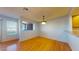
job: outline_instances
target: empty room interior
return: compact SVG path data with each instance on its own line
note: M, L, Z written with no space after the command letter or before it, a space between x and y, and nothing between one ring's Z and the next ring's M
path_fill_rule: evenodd
M0 51L79 51L79 8L77 7L71 7L73 8L69 7L0 7Z

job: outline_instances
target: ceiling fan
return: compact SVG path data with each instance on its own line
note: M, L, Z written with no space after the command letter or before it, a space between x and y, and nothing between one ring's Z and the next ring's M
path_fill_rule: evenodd
M43 21L42 19L41 24L46 24L48 22L46 21L45 20L45 16L41 16L43 17Z

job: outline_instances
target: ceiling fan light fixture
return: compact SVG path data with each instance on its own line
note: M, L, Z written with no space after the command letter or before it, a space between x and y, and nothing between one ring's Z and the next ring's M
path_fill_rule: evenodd
M41 24L46 24L46 21L42 21Z
M46 16L43 16L43 22L42 20L41 24L46 24L46 21L44 20L45 18L44 17Z

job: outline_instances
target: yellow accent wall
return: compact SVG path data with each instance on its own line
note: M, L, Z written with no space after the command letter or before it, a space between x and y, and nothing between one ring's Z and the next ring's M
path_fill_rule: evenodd
M72 18L72 22L73 28L78 28L79 26L79 16L73 16Z

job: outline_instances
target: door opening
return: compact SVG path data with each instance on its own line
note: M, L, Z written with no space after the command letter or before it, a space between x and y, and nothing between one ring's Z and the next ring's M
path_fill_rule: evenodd
M79 16L78 15L76 16L72 16L72 30L75 35L79 36Z

